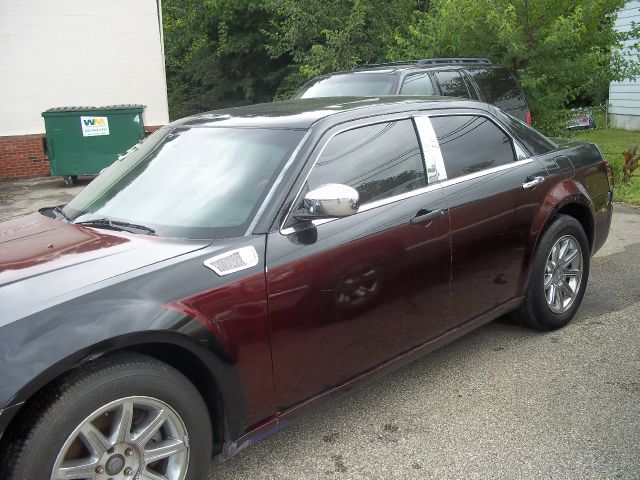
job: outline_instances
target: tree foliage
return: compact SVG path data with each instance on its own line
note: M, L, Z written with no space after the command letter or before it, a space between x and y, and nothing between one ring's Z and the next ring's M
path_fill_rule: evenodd
M433 0L426 12L415 12L407 35L397 35L388 52L388 59L398 59L446 56L468 56L489 57L493 62L505 64L518 78L535 116L552 115L554 111L581 101L601 102L606 98L609 82L639 74L637 48L631 58L624 58L617 49L626 38L637 37L637 29L626 34L616 33L614 29L615 14L624 4L626 0Z
M269 30L265 32L269 40L268 51L273 58L291 57L296 69L288 77L281 89L286 92L296 89L305 81L320 74L333 71L348 70L361 63L381 62L385 59L388 45L392 43L399 32L405 33L405 27L411 20L413 11L417 6L416 0L323 0L265 0L265 4L272 16Z
M167 75L171 116L175 117L219 107L266 101L285 96L300 87L307 79L326 72L349 69L359 63L363 63L443 56L480 56L505 65L516 74L530 103L535 118L551 118L558 109L582 102L601 102L606 97L609 81L640 74L637 49L632 49L633 57L623 57L618 49L624 39L638 39L639 28L622 35L613 30L614 16L626 0L250 0L164 0L163 7Z
M274 60L267 52L268 39L265 33L269 26L270 17L266 11L263 2L258 0L164 0L163 5L163 19L168 90L171 118L176 118L197 112L229 106L271 101L283 79L292 70L290 57L285 54Z

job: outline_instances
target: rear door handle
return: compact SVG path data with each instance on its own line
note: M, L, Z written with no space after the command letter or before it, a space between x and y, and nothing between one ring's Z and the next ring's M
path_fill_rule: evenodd
M440 209L431 211L422 209L418 211L416 216L410 219L410 224L418 224L437 219L443 216L446 212L446 210Z
M544 182L545 178L542 176L530 176L532 177L527 177L526 181L522 184L522 188L525 189L530 189Z

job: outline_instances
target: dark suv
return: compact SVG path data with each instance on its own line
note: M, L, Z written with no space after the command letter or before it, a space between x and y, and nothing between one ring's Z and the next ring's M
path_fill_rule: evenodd
M353 71L333 73L317 77L304 85L294 98L307 98L345 96L420 95L431 96L435 95L461 97L479 100L496 106L530 125L531 119L529 108L521 89L511 72L503 66L494 64L487 58L432 58L427 59L378 64L366 64L355 67Z

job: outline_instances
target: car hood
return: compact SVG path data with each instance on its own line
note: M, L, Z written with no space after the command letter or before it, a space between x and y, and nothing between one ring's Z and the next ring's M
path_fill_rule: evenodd
M145 266L187 253L207 246L211 241L173 240L153 236L141 235L71 224L36 213L0 224L0 304L4 313L20 308L27 300L31 307L50 299Z

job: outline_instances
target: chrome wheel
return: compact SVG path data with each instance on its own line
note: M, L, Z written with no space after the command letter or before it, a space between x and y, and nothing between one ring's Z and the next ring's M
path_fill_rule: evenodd
M547 306L553 313L558 314L566 312L573 304L578 294L581 284L583 269L583 261L581 248L576 238L570 235L565 235L558 239L552 247L546 261L544 273L544 293Z
M141 396L134 396L116 400L96 410L83 421L68 437L57 456L50 478L54 480L70 479L115 480L183 480L186 476L189 459L189 446L186 428L182 420L175 410L165 403L154 398Z

